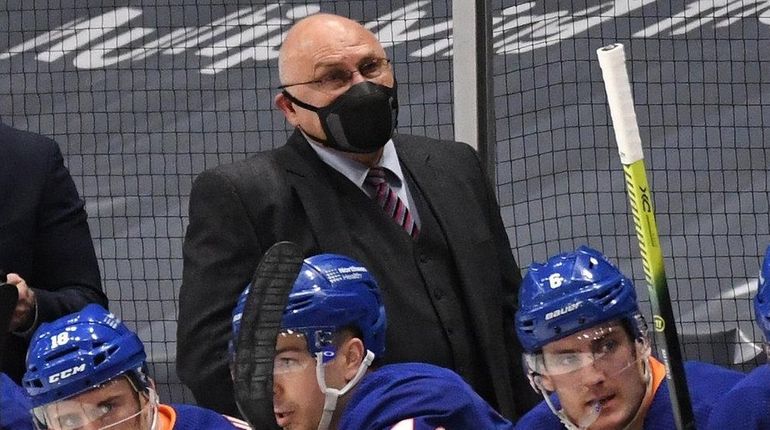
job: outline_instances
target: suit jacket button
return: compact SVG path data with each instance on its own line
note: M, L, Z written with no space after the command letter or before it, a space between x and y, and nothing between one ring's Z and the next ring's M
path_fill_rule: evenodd
M435 289L434 292L434 297L436 300L440 300L443 298L443 294L441 290L439 289Z
M419 257L419 261L424 264L425 262L426 264L429 260L429 257L427 255L423 254L422 253Z

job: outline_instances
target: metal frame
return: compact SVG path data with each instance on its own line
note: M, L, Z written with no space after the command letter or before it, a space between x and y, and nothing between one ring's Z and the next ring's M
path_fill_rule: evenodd
M453 27L453 71L454 125L455 139L469 144L477 150L484 169L488 177L493 180L495 176L495 151L496 141L493 90L493 60L491 15L487 0L455 0L452 5Z

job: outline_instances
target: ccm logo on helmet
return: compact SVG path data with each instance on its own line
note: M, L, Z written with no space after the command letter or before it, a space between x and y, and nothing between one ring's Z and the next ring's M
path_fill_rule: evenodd
M61 380L68 378L77 374L85 371L85 363L60 372L56 373L48 377L49 383L55 383Z
M575 303L568 305L556 310L549 312L545 315L545 320L547 321L554 318L564 315L573 311L580 307L581 303Z

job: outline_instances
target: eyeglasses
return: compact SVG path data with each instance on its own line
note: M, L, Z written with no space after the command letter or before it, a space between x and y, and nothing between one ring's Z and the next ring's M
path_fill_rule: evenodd
M349 85L352 80L355 73L359 73L364 79L375 79L391 71L390 59L384 58L369 58L358 65L357 70L352 70L340 68L335 68L324 72L321 76L309 81L283 85L279 86L278 89L284 89L295 86L302 85L312 85L318 90L327 93L336 93Z

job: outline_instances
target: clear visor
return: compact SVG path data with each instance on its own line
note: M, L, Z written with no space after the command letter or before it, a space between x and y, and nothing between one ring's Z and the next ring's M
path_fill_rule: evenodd
M644 350L649 348L646 338L631 340L626 330L620 322L611 322L575 334L546 345L541 352L533 354L526 354L525 359L530 370L536 374L552 376L572 374L590 366L611 375L621 372L641 359L647 359Z
M306 337L302 332L289 330L284 330L278 334L276 346L276 353L273 366L273 372L274 376L291 374L300 372L307 368L316 366L316 358L309 352Z
M546 345L540 353L524 355L534 385L542 392L552 410L562 419L569 415L569 421L579 428L586 428L599 418L606 395L601 389L602 383L618 378L625 380L642 380L634 378L625 378L634 372L642 378L648 378L646 363L651 350L646 335L633 340L621 321L612 321L577 333ZM583 410L557 411L547 395L553 391L562 392L568 391L570 395L581 400L577 403L583 405Z
M66 399L33 408L31 412L39 429L61 430L94 429L109 429L113 430L124 429L141 429L149 427L141 424L149 419L152 415L152 409L157 406L156 402L150 400L151 396L136 391L126 375L110 381L87 391Z

